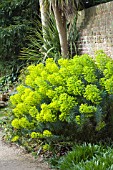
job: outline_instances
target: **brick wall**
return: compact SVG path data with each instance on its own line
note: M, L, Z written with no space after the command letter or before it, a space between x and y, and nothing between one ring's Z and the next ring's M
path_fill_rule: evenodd
M111 2L110 2L93 7L87 9L82 11L79 13L77 26L79 31L78 50L80 54L82 54L87 53L92 55L93 56L95 51L98 50L104 50L107 54L113 58L113 1Z

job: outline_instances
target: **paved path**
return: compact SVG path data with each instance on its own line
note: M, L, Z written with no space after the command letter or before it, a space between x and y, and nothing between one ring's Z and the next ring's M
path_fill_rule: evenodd
M30 154L26 154L21 150L23 149L20 149L15 146L11 146L11 147L8 145L2 142L2 133L0 130L0 170L49 170L47 163L45 163L40 160L41 161L33 159L33 158Z

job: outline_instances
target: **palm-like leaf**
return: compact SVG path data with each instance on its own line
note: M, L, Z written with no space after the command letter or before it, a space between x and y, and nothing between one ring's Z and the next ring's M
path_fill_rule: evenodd
M22 50L20 58L22 59L29 60L42 61L44 62L47 57L55 57L59 58L60 54L60 45L59 41L58 32L56 28L55 20L52 14L50 14L49 17L49 21L47 27L44 27L45 31L44 33L42 30L42 26L40 22L36 23L38 25L37 30L30 30L34 32L34 35L29 36L27 39L29 40L29 44L27 48L25 48ZM43 37L44 35L44 39Z

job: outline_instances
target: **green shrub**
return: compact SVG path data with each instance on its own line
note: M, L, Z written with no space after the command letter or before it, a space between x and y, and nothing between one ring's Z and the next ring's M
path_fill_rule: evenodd
M89 55L76 56L72 59L59 59L57 65L52 58L47 59L45 65L41 63L37 65L31 65L27 68L28 72L25 79L25 82L17 87L17 94L10 97L10 99L13 108L11 114L9 123L10 122L10 134L7 126L7 134L13 142L15 138L20 142L22 142L23 138L30 139L32 142L36 139L42 140L43 142L68 141L83 140L87 141L95 138L94 134L98 134L98 131L102 132L101 131L106 128L111 120L112 113L113 91L113 61L107 55L100 51L96 55L95 59L92 59ZM106 138L105 134L102 135Z

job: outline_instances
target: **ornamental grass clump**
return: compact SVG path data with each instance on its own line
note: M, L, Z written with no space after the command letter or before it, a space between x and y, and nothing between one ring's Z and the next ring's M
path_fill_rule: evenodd
M92 139L94 134L99 131L105 130L108 125L111 115L112 117L113 89L113 61L103 52L99 51L96 55L94 59L87 55L76 56L72 59L59 59L57 64L51 57L47 59L45 64L30 65L27 69L28 71L24 82L17 87L17 93L9 98L12 104L12 110L10 120L8 122L10 129L10 134L7 127L7 134L14 142L17 138L17 141L22 142L24 137L32 141L36 139L43 141L45 143L59 141L63 141L88 140ZM83 133L85 135L80 135Z
M58 169L63 170L92 170L90 169L97 170L112 170L113 168L113 149L110 147L106 147L99 144L99 145L86 144L86 143L82 145L76 145L71 152L67 152L69 153L65 156L60 158L61 160L58 161Z

